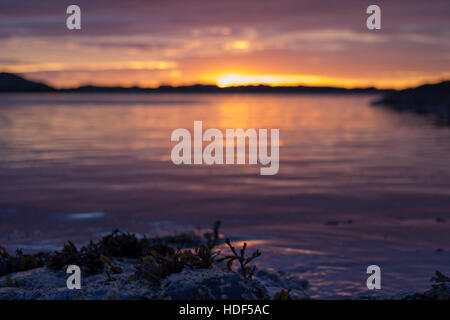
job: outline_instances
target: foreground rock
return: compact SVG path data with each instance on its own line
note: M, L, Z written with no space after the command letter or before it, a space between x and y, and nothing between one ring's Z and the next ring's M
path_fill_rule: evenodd
M229 271L221 266L215 265L209 269L195 269L185 268L181 272L173 274L162 280L160 286L143 279L135 279L136 268L140 263L138 259L118 259L111 262L121 267L122 272L111 277L105 273L83 277L81 290L67 290L66 282L68 275L62 271L55 271L45 267L37 268L8 275L0 278L0 300L144 300L262 300L273 299L277 292L284 292L288 293L285 299L309 299L304 290L308 287L307 281L299 279L271 270L259 269L253 279L247 279L237 272ZM391 297L362 296L355 299L427 300L450 300L450 279L437 271L430 289L422 293L404 292Z
M187 271L172 275L164 281L159 293L159 298L164 299L179 300L183 299L194 300L247 300L270 299L265 288L259 281L247 279L235 272L224 271L217 268L206 270L199 270Z
M233 254L224 256L213 249L219 238L217 223L212 233L207 233L202 237L192 234L185 234L160 238L139 238L132 234L116 231L78 250L73 243L68 242L61 251L28 255L18 250L15 255L11 255L0 247L0 300L70 300L139 299L196 300L217 300L310 299L305 291L308 287L308 281L271 269L259 269L248 264L261 254L258 250L248 257L245 243L241 250L236 250L228 238L226 242ZM402 293L392 297L378 297L378 299L430 300L450 300L450 278L436 271L431 289L421 293ZM65 271L69 265L79 265L81 272L81 289L68 289L67 282L69 276ZM354 297L354 299L377 299L373 297ZM237 259L238 265L232 265Z
M61 251L32 254L25 254L18 250L13 256L0 247L0 300L11 299L19 300L42 299L56 300L77 299L137 299L236 300L250 300L269 299L281 290L285 290L284 295L277 295L284 298L308 298L304 291L308 285L307 281L287 277L275 271L259 270L248 264L261 254L258 250L251 256L246 255L246 244L238 252L227 238L227 243L233 254L221 258L220 253L213 250L219 240L218 221L212 232L208 232L201 236L194 234L184 234L154 238L138 237L132 234L115 231L99 240L79 249L70 240ZM66 282L69 276L65 271L69 265L79 266L82 277L81 289L68 289ZM232 266L235 259L241 266L246 265L244 270ZM263 282L270 286L268 291Z
M173 274L162 280L161 285L156 285L145 279L136 279L136 270L140 263L139 259L120 259L111 261L121 268L122 272L111 277L104 273L88 276L82 278L82 288L78 290L68 290L66 284L68 275L63 271L55 271L45 267L37 268L8 275L0 278L0 300L96 300L115 299L126 300L130 299L137 300L146 299L181 300L252 300L271 299L274 292L284 289L290 289L290 299L302 299L307 298L303 292L308 282L294 279L273 271L259 270L258 275L251 279L245 278L241 274L216 265L209 269L195 269L185 268L181 272ZM271 287L270 293L267 289L265 283Z

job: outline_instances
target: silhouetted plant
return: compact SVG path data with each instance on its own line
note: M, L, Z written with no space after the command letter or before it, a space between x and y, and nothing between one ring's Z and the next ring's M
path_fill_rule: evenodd
M150 282L155 286L159 285L162 280L172 274L181 272L186 266L192 269L200 269L211 268L214 260L209 249L204 245L199 246L201 247L195 249L194 253L189 250L184 250L178 249L174 254L162 255L155 251L150 255L141 258L141 264L137 265L134 277L135 280L140 279L144 279Z
M199 269L212 268L214 261L214 255L212 254L212 250L217 243L219 236L220 221L217 221L214 226L212 233L205 233L204 238L205 236L206 243L201 244L192 251L188 249L183 250L179 247L176 251L170 248L163 250L154 250L148 255L141 258L141 264L136 266L136 271L133 278L135 279L144 279L150 282L154 285L159 285L162 280L171 274L180 272L186 267L193 269Z
M81 248L79 251L74 244L69 240L64 246L61 251L56 251L49 255L46 260L46 264L49 269L56 270L62 270L69 265L73 264L78 266L82 269L85 274L90 275L97 274L103 272L104 268L104 264L101 259L101 255L96 246L92 242L89 246Z
M211 268L214 262L214 257L212 250L217 243L219 236L220 220L214 224L212 232L205 233L204 239L194 234L185 233L161 237L149 238L145 237L139 238L131 233L124 233L117 230L103 237L97 242L90 241L88 245L78 249L70 240L65 244L62 250L49 253L40 253L32 255L25 255L18 249L15 256L9 255L5 249L0 246L0 276L20 271L28 270L46 265L51 270L63 270L70 264L78 265L86 275L98 274L105 271L109 280L114 280L113 275L123 272L121 268L109 258L118 257L141 258L141 264L137 266L136 278L147 278L154 283L158 283L163 278L173 273L181 272L184 267L189 267L193 269L204 268ZM181 248L193 248L191 249L181 250ZM180 248L175 251L175 247Z
M114 274L119 274L123 272L122 268L115 263L111 262L111 260L107 257L103 255L100 258L104 264L105 270L105 272L109 281L117 280L111 275Z
M21 249L17 249L15 255L9 255L7 251L2 247L0 245L0 277L11 273L29 270L30 269L41 267L45 264L46 254L42 253L38 253L33 255L24 254Z
M435 277L434 275L431 279L431 281L438 283L441 283L450 282L450 278L447 276L441 273L440 271L436 270L435 271Z
M273 299L274 300L289 300L290 298L290 290L281 289L283 290L280 291L275 293Z
M231 243L230 238L226 238L226 243L234 255L229 255L224 257L217 260L217 262L227 261L227 268L232 271L232 265L235 260L239 262L242 274L246 278L251 279L253 275L256 268L249 265L253 260L261 255L261 251L257 250L249 257L245 259L245 252L247 244L245 241L239 255L236 250Z
M213 228L213 232L211 233L205 233L204 236L207 241L207 245L210 250L214 248L216 246L220 235L219 234L219 230L221 223L221 221L216 221Z

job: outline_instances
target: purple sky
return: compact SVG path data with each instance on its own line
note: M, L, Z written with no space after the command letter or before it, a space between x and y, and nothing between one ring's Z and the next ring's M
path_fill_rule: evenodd
M403 87L450 77L450 0L371 1L359 0L342 1L322 0L238 0L219 1L215 0L145 0L116 1L112 0L42 1L7 0L0 3L0 69L24 74L29 77L46 81L58 86L69 86L87 83L155 86L163 83L180 84L197 82L227 84L248 82L326 84L353 86ZM381 7L382 30L371 30L366 29L366 7L374 3ZM66 9L72 3L81 7L82 30L67 30L66 25Z

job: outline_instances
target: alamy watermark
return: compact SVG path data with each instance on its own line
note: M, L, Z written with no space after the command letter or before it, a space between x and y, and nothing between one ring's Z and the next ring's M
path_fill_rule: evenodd
M66 25L69 30L81 30L81 8L77 5L69 5L66 10L66 13L71 15L66 19ZM369 30L381 30L381 8L377 5L371 5L366 8L366 13L371 15L366 19L366 25Z
M381 8L377 5L371 5L367 7L366 12L366 13L371 15L366 19L366 25L369 30L380 30L381 28Z
M71 5L67 7L66 12L66 13L71 15L67 17L66 22L66 27L70 30L80 30L81 28L81 10L79 6L77 5Z
M77 289L77 290L81 289L81 270L79 266L75 265L69 265L67 268L66 273L71 275L68 278L66 282L67 288L70 290Z
M367 278L366 285L369 290L379 289L377 290L381 289L381 268L377 265L371 265L367 267L366 273L371 275Z
M171 159L174 164L178 165L205 164L209 165L216 164L220 165L225 164L246 164L246 158L248 158L248 164L256 164L258 163L266 167L260 168L260 175L274 175L278 173L279 169L279 129L270 129L270 144L268 141L268 129L261 129L257 130L252 128L245 130L241 128L237 129L226 129L224 134L218 129L211 128L203 132L203 126L202 121L194 121L193 144L191 134L189 130L182 128L177 129L172 132L171 139L172 142L179 142L172 148L171 155ZM246 153L246 142L248 139L248 156ZM210 142L204 149L203 142ZM237 144L235 148L235 140L237 140ZM270 146L270 154L267 152ZM235 149L237 150L235 158Z

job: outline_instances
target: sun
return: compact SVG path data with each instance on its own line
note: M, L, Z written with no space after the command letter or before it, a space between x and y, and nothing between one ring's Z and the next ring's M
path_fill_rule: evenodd
M217 81L218 86L221 87L225 87L233 85L244 84L242 83L243 79L243 76L238 74L228 74L220 77Z
M317 81L317 79L312 77L295 75L247 75L235 73L229 73L219 77L216 82L219 87L237 86L244 85L265 85L274 86L293 85L305 82L311 83Z
M298 85L319 86L339 86L351 88L356 86L356 83L352 80L320 76L316 75L294 74L262 74L257 75L236 73L228 73L217 76L215 81L218 87L240 86L257 85L280 86L294 86Z

